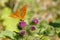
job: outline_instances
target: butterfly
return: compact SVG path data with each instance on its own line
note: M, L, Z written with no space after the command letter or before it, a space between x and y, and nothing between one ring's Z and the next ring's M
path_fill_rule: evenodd
M17 18L21 20L21 21L24 20L24 16L25 18L27 8L25 4L21 9L16 11L16 12L11 14L10 17Z

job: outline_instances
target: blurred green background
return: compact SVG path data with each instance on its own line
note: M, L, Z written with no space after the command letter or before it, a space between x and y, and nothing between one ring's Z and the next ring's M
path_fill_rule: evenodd
M7 40L60 40L60 0L0 0L0 37L1 39L0 40L3 40L3 38ZM16 10L21 8L23 5L27 5L27 9L26 14L24 21L28 24L28 27L27 27L23 30L28 30L28 29L31 25L29 23L35 18L37 18L39 20L39 24L35 25L36 27L36 31L31 33L34 35L31 35L27 33L24 37L21 38L21 36L19 36L19 34L14 32L18 32L21 30L18 30L17 25L19 23L19 19L15 19L10 17L7 17L12 13L16 11ZM10 34L10 35L9 36L9 34ZM16 37L15 38L15 36L16 36ZM18 38L17 39L17 37L18 37ZM18 35L17 35L17 34L18 34Z

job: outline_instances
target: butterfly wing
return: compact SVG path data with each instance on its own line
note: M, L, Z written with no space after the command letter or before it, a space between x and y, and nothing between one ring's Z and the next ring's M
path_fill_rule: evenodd
M26 5L25 5L20 9L22 10L18 10L14 13L10 15L11 17L15 18L19 18L20 20L24 20L24 18L26 14Z
M16 18L20 18L16 15L19 14L17 10L16 12L11 14L10 17Z
M26 14L26 5L24 5L20 10L20 15L19 16L20 20L24 20L24 18Z

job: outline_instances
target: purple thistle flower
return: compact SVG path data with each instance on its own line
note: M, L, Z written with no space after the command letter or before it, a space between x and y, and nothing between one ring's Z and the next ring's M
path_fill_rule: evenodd
M27 31L23 30L19 33L23 36L24 36L26 32Z
M26 25L26 22L22 21L19 23L19 27L22 28L26 27L27 23Z
M33 31L36 29L35 26L32 26L31 29Z
M34 19L33 22L36 24L39 22L38 19Z

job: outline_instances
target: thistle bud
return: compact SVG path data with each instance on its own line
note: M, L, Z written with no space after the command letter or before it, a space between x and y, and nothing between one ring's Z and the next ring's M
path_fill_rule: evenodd
M27 31L23 30L19 33L23 36L24 36L26 32Z
M35 26L32 26L31 29L33 31L36 29Z
M22 28L26 27L27 23L26 25L26 22L22 21L19 23L19 27Z
M39 22L38 19L34 19L33 22L33 23L37 24Z

